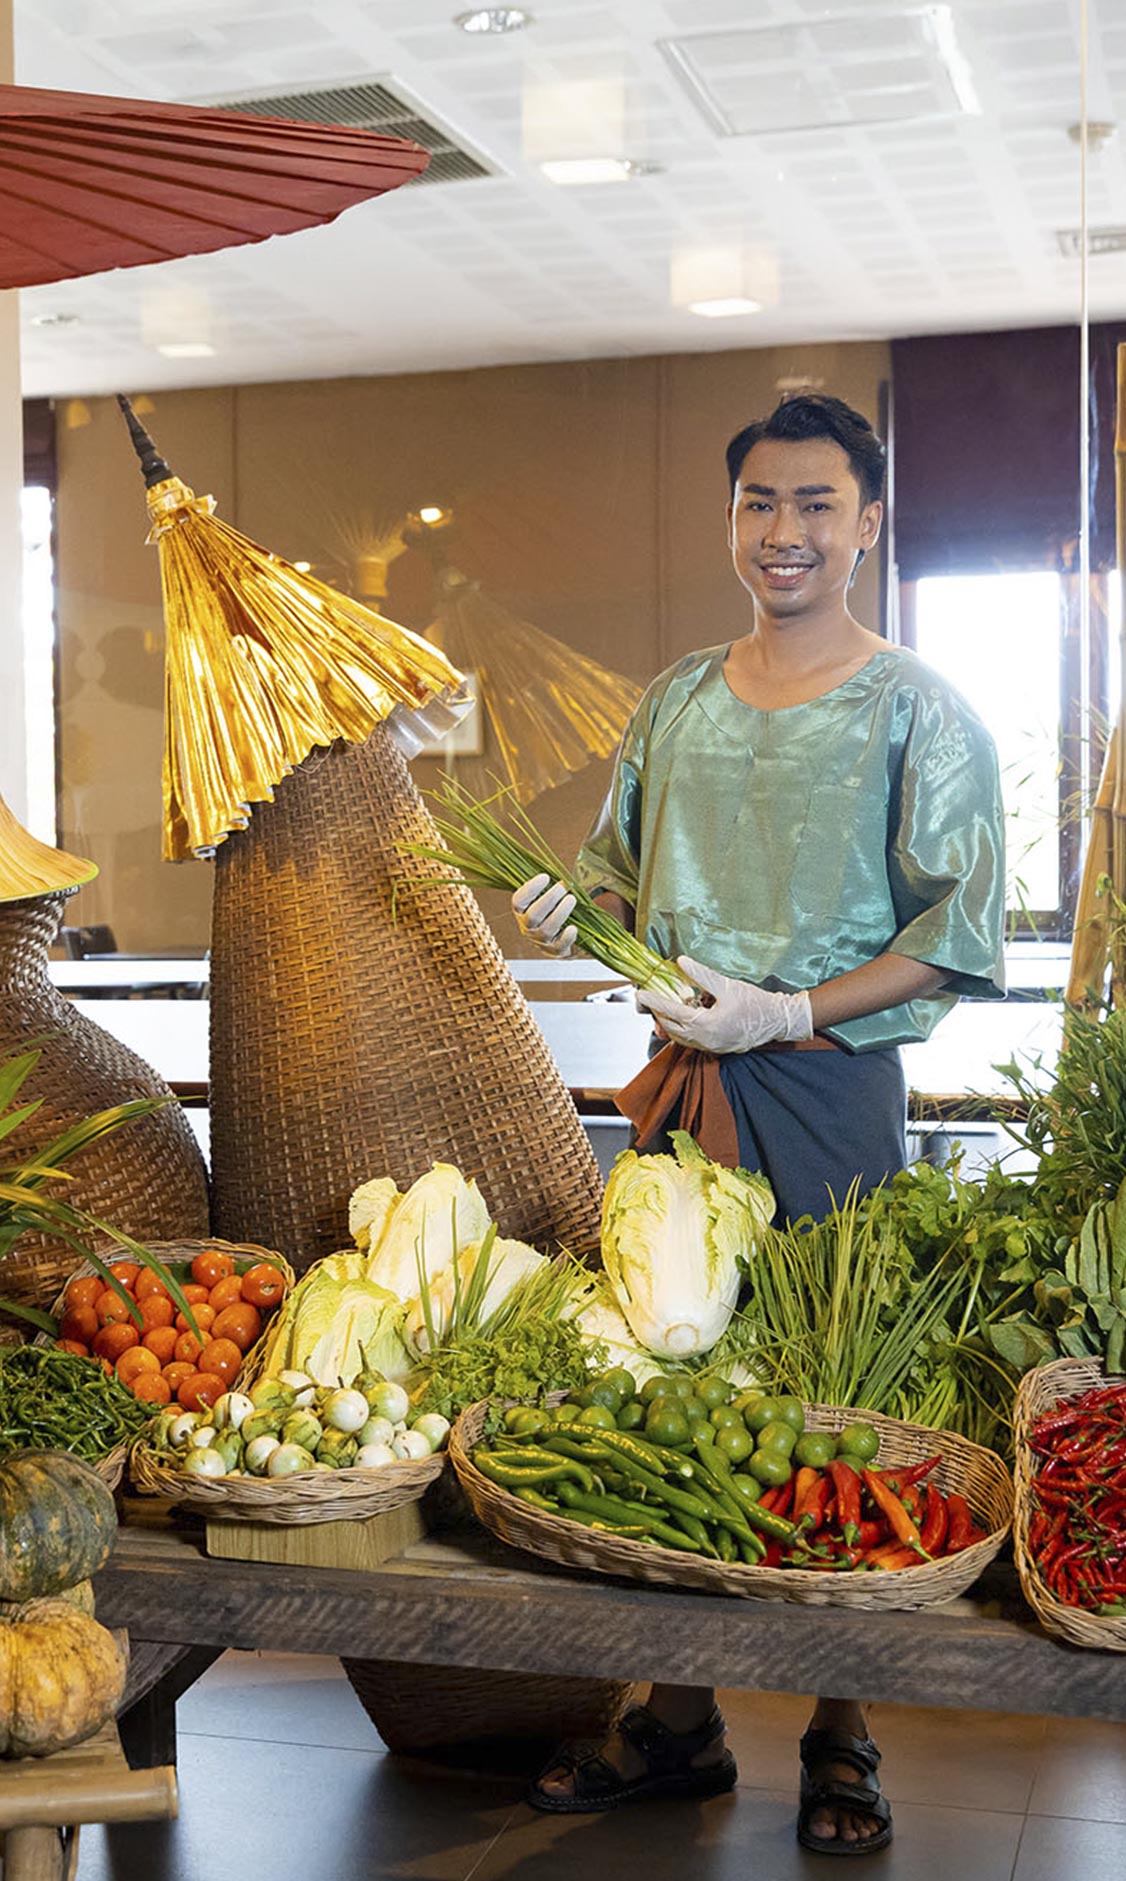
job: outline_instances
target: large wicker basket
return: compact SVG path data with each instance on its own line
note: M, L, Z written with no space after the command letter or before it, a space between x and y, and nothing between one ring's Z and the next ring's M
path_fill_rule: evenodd
M554 1061L468 889L432 885L440 871L403 853L405 845L439 840L402 759L381 727L364 743L318 751L278 786L275 802L255 805L249 827L228 837L216 854L211 981L211 1130L215 1228L235 1239L260 1233L287 1253L298 1270L349 1242L347 1215L350 1190L372 1177L390 1175L403 1189L441 1160L476 1178L504 1233L539 1246L562 1242L578 1252L597 1248L602 1184L592 1151Z
M1044 1413L1109 1381L1101 1361L1064 1359L1036 1368L1024 1376L1018 1390L1014 1411L1016 1497L1015 1502L1014 1535L1016 1562L1024 1595L1045 1629L1075 1645L1087 1648L1126 1651L1126 1617L1100 1617L1060 1601L1045 1584L1029 1551L1029 1531L1034 1512L1034 1487L1040 1461L1030 1444L1031 1428Z
M26 1157L81 1117L143 1096L173 1097L166 1083L134 1052L83 1015L53 985L47 972L47 949L57 931L67 896L62 892L0 904L0 1057L35 1043L41 1056L21 1094L22 1100L41 1099L41 1108L4 1142L5 1161ZM152 1115L137 1119L89 1146L68 1165L67 1201L108 1221L143 1242L154 1236L206 1234L209 1224L207 1178L202 1156L182 1108L171 1101ZM4 1260L0 1293L22 1303L46 1308L75 1264L72 1248L28 1233Z
M131 1446L129 1460L130 1479L137 1492L192 1507L210 1519L290 1526L335 1521L363 1519L388 1512L420 1498L445 1465L443 1452L420 1460L367 1468L354 1466L329 1472L307 1471L282 1479L241 1476L212 1479L186 1476L163 1459L142 1434Z
M396 1753L409 1754L490 1740L520 1740L521 1760L530 1769L540 1767L546 1746L564 1739L585 1738L601 1741L611 1733L630 1700L633 1686L623 1682L407 1663L393 1660L360 1660L344 1658L341 1663L357 1695L387 1747Z
M879 1466L910 1465L937 1454L941 1459L933 1477L944 1493L956 1491L965 1497L978 1523L987 1529L986 1537L953 1557L889 1573L829 1574L815 1571L732 1565L602 1533L536 1509L490 1481L473 1465L471 1453L482 1433L489 1405L482 1403L469 1408L455 1424L450 1441L451 1460L477 1518L501 1540L569 1567L643 1581L757 1598L875 1610L924 1608L964 1594L1003 1547L1012 1521L1013 1493L1010 1475L998 1456L956 1435L898 1422L865 1410L815 1405L806 1407L807 1428L835 1432L860 1419L872 1425L880 1435Z

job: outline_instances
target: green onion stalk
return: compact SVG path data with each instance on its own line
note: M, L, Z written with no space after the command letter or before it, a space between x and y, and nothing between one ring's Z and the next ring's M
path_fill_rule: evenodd
M497 791L491 799L479 800L448 776L431 796L440 813L433 817L445 848L413 843L406 848L407 854L457 868L458 876L440 879L457 880L472 888L515 890L539 873L564 883L577 903L570 917L584 952L640 989L660 992L691 1004L698 993L673 964L645 945L568 875L563 864L514 798L509 787ZM488 807L503 801L507 827Z

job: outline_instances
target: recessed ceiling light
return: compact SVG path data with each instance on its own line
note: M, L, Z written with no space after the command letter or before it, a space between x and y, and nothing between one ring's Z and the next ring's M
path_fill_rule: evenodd
M204 358L215 356L216 349L210 344L205 342L160 343L155 349L163 356L175 359Z
M453 23L466 33L484 35L500 35L520 30L532 24L532 17L526 10L516 7L487 7L469 10L456 16Z
M40 328L59 328L68 327L79 323L80 316L72 312L56 311L31 316L31 325Z
M754 314L762 311L762 303L740 295L694 302L687 309L694 314L710 318L722 318Z
M440 523L444 518L446 513L443 508L433 505L420 507L418 512L419 518L422 522L428 525L434 525Z
M662 166L653 163L614 157L574 157L544 160L540 165L541 172L552 183L562 186L575 186L628 181L659 174Z

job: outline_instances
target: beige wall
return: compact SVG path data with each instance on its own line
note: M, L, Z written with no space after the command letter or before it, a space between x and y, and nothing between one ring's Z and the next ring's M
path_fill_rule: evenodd
M728 565L723 539L723 444L738 426L776 404L779 376L808 375L876 419L890 360L884 344L860 344L563 364L159 394L145 420L176 474L215 497L226 520L290 559L308 559L330 580L345 580L361 541L424 502L453 507L450 557L507 609L641 682L691 648L734 636L746 627L746 600ZM90 400L89 422L71 426L60 407L59 573L62 842L97 861L102 873L71 907L71 921L110 923L126 951L207 944L210 876L207 864L167 865L159 861L162 639L157 553L147 546L142 482L118 411L110 400ZM535 819L564 856L572 855L605 789L609 765L602 761L535 802ZM420 630L431 620L432 577L419 555L408 554L393 565L387 613ZM878 570L871 562L857 580L856 611L872 626L880 625ZM489 898L502 943L515 944L501 898ZM423 785L434 766L418 765Z

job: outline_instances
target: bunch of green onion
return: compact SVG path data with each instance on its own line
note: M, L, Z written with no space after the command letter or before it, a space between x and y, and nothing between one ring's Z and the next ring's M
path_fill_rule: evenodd
M431 796L439 811L433 818L446 848L440 849L422 844L409 845L407 854L456 867L460 880L470 887L514 891L538 873L563 883L577 900L569 920L584 952L640 989L658 991L690 1003L696 998L696 991L673 964L645 945L567 875L565 867L508 790L501 789L491 798L480 801L447 776ZM508 827L488 807L504 799Z

